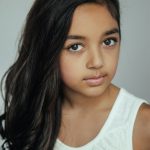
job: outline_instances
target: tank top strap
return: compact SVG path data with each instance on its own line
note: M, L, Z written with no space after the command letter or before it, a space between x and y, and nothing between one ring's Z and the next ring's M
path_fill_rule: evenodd
M126 150L133 150L133 145L132 141L134 124L136 119L137 114L141 105L144 103L148 103L148 102L133 95L124 89L122 88L119 96L117 101L116 99L116 103L113 112L109 115L113 115L112 116L109 121L111 123L107 124L107 128L103 134L107 135L106 136L110 135L114 141L113 143L116 143L116 145L126 145ZM115 134L117 135L115 138ZM119 141L119 143L116 142ZM118 150L117 147L116 149Z
M148 103L148 102L137 97L129 93L123 88L121 88L113 106L106 121L104 125L96 137L91 141L85 145L77 148L66 145L57 139L54 150L121 150L133 150L132 138L134 125L137 114L140 107L143 103Z

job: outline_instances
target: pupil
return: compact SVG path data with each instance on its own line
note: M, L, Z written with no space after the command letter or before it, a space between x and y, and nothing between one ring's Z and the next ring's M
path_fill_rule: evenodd
M111 41L110 40L106 40L105 43L106 45L110 45Z
M78 45L76 44L71 47L75 50L79 49L78 48Z

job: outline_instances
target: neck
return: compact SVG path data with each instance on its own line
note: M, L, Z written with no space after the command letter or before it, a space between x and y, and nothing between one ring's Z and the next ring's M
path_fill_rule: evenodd
M97 96L90 97L73 92L69 90L64 90L65 96L63 108L69 110L69 109L73 110L86 111L90 111L102 109L107 109L112 106L112 105L116 98L119 91L119 90L120 89L113 85L110 85L106 90L99 95Z

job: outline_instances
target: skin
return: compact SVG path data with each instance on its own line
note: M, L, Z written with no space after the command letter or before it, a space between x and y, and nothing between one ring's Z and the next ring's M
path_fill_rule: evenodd
M140 109L136 118L136 119L133 132L133 149L136 150L150 150L150 105L146 104L143 104L140 108Z
M60 67L61 77L64 84L64 92L65 98L63 106L62 123L59 135L59 139L68 145L76 147L83 145L87 143L93 139L98 133L103 126L109 114L119 92L119 88L112 84L111 82L116 72L119 57L120 47L120 36L118 32L118 25L115 19L111 15L105 6L103 6L96 4L85 4L78 6L74 13L72 22L68 37L61 52L60 57ZM150 136L150 132L145 134L146 130L143 130L142 121L144 120L147 125L147 129L150 124L150 118L148 114L150 110L149 106L145 107L146 104L143 104L138 114L136 122L135 127L133 138L134 150L141 150L143 149L138 149L138 146L142 147L144 143L145 149L142 150L147 150L150 149L150 145L146 141ZM86 79L98 75L104 76L103 81L98 84L89 84ZM138 138L141 134L146 138ZM78 126L78 130L75 130L77 126ZM72 138L68 135L72 134Z

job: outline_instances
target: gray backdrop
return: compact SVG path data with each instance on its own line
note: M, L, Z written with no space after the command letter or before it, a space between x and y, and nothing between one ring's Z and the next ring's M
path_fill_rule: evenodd
M149 57L150 55L150 29L149 31L150 23L150 10L149 8L150 4L150 0L120 0L121 8L121 14L122 42L120 58L118 69L116 76L113 81L117 85L125 88L136 96L144 98L150 102L150 71L149 67L150 61ZM23 26L25 19L25 17L30 7L34 0L0 0L0 79L6 70L13 62L17 55L16 54L19 35ZM2 99L0 96L0 111L3 111L2 106L3 104Z

